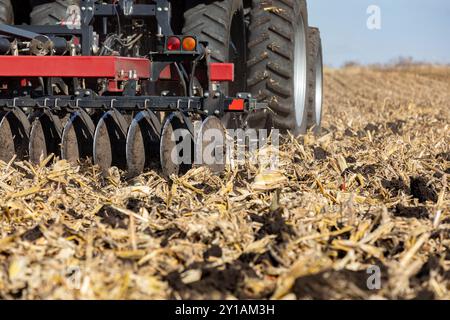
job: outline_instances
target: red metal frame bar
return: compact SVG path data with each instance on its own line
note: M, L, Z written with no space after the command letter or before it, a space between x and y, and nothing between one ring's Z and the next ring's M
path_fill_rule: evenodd
M223 81L229 81L233 82L234 80L234 64L232 63L210 63L209 67L210 79L212 81L222 82Z
M150 60L142 58L115 57L113 56L0 56L0 77L68 77L91 78L109 78L117 80L126 80L132 77L138 79L150 79L151 65Z

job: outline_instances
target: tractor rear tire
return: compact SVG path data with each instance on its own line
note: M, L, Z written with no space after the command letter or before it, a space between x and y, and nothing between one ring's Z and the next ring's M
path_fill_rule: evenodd
M222 90L226 96L234 96L240 92L245 92L246 82L246 41L245 32L246 28L244 19L243 0L220 0L214 1L192 0L187 2L187 8L184 14L184 26L182 32L186 35L194 35L201 41L208 42L208 46L211 62L219 62L217 63L232 62L235 66L235 81L232 83L221 83ZM227 128L236 128L242 126L240 117L230 114L226 114L222 121Z
M194 4L185 11L184 16L184 21L183 34L192 35L196 35L200 41L208 41L208 47L211 51L211 58L212 62L226 62L229 60L230 48L230 30L234 14L242 8L242 0L223 0L221 1L212 1L207 4L203 3L206 1L194 1Z
M63 20L67 18L67 9L72 5L79 5L79 0L57 0L50 3L41 4L34 7L30 15L30 21L31 25L56 25L63 21Z
M6 24L10 25L14 24L14 14L12 5L10 0L0 0L0 24Z
M308 71L309 66L308 51L308 18L306 0L275 0L269 1L253 0L250 18L248 49L248 73L247 90L260 102L268 102L270 110L266 113L259 112L249 118L249 125L258 128L267 126L284 131L289 131L295 135L304 134L307 129L308 83Z
M308 32L309 36L309 57L310 61L309 76L309 83L308 128L313 130L317 134L319 134L321 129L323 97L323 69L322 46L320 32L317 28L310 27Z

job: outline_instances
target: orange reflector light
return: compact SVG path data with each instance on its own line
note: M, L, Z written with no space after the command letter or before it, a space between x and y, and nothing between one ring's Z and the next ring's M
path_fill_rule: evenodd
M192 37L186 37L183 39L182 46L183 50L186 51L195 51L196 47L197 44L195 39Z
M242 99L233 99L231 103L228 108L228 110L233 111L243 111L244 109L244 100Z
M179 51L181 47L181 42L179 38L177 37L169 37L167 40L167 50L172 51Z

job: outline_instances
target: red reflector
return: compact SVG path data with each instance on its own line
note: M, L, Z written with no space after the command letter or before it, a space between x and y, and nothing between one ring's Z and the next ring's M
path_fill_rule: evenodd
M172 51L179 51L181 47L181 40L177 37L169 37L167 40L167 50Z
M232 103L229 105L228 110L233 111L243 111L244 109L244 100L242 99L233 99Z
M167 65L160 73L159 78L161 80L170 80L172 79L171 70L171 65Z
M211 63L210 66L210 80L219 82L224 81L234 81L234 64L232 63Z

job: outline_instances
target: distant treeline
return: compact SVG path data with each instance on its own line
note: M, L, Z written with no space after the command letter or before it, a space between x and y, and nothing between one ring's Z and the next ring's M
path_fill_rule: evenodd
M360 67L365 66L377 68L396 68L416 66L432 65L443 66L450 66L450 64L436 63L427 62L423 61L417 60L411 57L398 57L386 63L367 64L362 64L357 61L348 61L343 64L341 68L345 68Z

